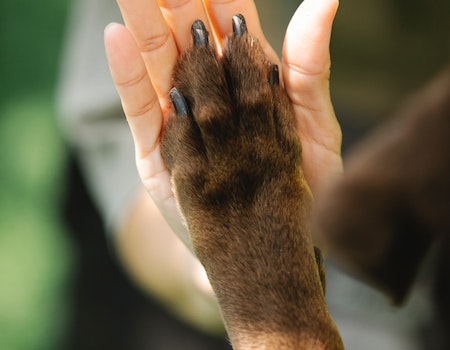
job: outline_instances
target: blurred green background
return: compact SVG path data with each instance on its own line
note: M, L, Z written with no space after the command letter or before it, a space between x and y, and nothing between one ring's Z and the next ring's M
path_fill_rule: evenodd
M0 203L0 349L8 350L25 349L56 349L68 314L66 299L69 295L69 279L74 257L60 217L60 201L62 197L66 150L57 130L53 94L57 78L59 57L69 1L65 0L45 0L38 2L22 0L0 2Z

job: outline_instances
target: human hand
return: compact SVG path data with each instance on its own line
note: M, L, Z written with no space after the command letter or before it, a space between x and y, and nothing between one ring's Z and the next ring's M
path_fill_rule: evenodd
M231 32L230 18L239 12L245 16L249 32L259 40L267 56L275 63L280 63L275 53L265 39L260 26L256 9L253 1L205 1L206 16L201 1L153 0L117 0L127 27L116 24L108 26L105 31L105 46L113 79L121 99L135 142L137 168L144 185L165 218L181 239L190 247L189 236L182 222L171 186L170 176L160 156L160 136L166 119L173 110L168 96L172 85L172 71L179 56L191 43L190 26L197 19L202 19L206 24L208 17L212 26L210 30L217 39L219 50L223 38ZM300 136L303 149L303 170L314 195L332 177L342 172L342 162L340 154L341 134L333 109L329 93L329 71L330 67L329 44L332 23L338 4L338 0L305 0L294 16L287 32L281 65L285 87L293 105L297 122L297 130Z

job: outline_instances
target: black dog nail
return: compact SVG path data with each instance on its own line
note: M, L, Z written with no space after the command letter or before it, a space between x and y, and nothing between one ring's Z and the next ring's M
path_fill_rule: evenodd
M170 98L173 105L175 109L176 115L181 117L186 116L188 115L188 111L189 109L186 101L184 98L175 87L170 90L169 95Z
M247 31L247 28L245 19L243 15L239 14L232 17L232 23L234 35L239 37L244 35Z
M201 20L196 20L192 25L191 29L191 33L193 37L195 47L196 46L207 46L209 41L208 40L208 33L204 24Z
M280 85L279 84L279 72L278 65L274 64L271 67L269 74L269 79L268 79L270 86Z
M323 263L323 256L321 251L319 247L314 246L314 250L316 262L318 265L322 265Z

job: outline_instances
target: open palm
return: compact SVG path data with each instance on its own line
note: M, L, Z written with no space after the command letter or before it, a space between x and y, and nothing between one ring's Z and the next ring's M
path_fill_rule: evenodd
M138 171L145 187L167 221L183 241L189 246L189 236L182 222L171 187L170 176L160 156L160 138L165 119L172 110L168 96L172 85L172 71L179 56L191 43L190 27L197 18L211 24L210 31L214 34L219 51L222 39L231 33L231 17L239 13L245 16L250 34L258 38L270 60L280 64L275 52L267 42L262 32L254 2L250 0L209 0L140 0L117 0L127 27L114 23L105 29L105 45L112 77L118 91L134 139ZM305 0L294 15L287 31L281 63L284 85L293 105L297 120L297 128L303 148L303 168L314 195L332 178L342 173L341 144L341 132L330 100L329 87L330 60L329 45L332 24L339 0Z

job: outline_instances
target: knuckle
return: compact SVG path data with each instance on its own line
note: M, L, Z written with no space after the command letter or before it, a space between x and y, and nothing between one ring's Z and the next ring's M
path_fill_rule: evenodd
M127 118L135 118L143 116L151 111L156 105L158 101L158 99L156 95L155 96L139 105L133 106L135 107L127 111L126 116L127 114Z
M171 34L167 31L165 31L165 32L149 36L141 40L140 47L140 51L143 53L147 53L156 51L165 46L169 41Z
M172 10L176 9L181 8L190 3L192 1L190 0L160 0L159 3L160 8L163 8Z
M145 71L143 71L141 72L135 76L127 80L117 82L118 87L123 88L127 88L135 86L139 84L147 78L147 72Z

